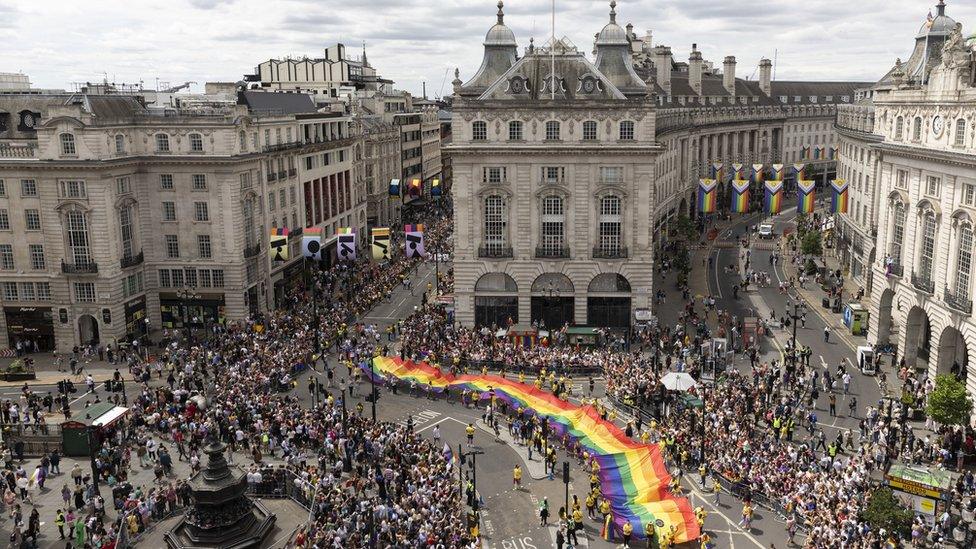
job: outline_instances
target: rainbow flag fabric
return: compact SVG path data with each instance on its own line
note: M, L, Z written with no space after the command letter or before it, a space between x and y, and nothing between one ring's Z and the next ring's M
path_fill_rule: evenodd
M688 498L673 496L668 489L671 478L657 444L647 445L631 439L614 423L604 420L593 406L579 406L559 399L553 394L529 385L495 375L453 375L427 363L382 356L374 357L371 368L366 362L361 366L373 380L381 383L391 379L430 386L437 393L449 387L452 392L470 390L484 400L494 397L503 401L513 408L520 407L549 421L555 436L566 435L585 449L598 464L601 491L610 503L613 521L620 530L627 520L632 524L634 537L645 539L650 528L656 528L659 539L674 527L678 544L700 538L700 529Z
M797 163L792 165L795 172L795 177L796 181L805 180L804 173L805 165L802 163Z
M777 215L782 209L783 181L774 180L765 182L765 198L764 203L766 211L769 215Z
M784 164L772 164L774 175L773 179L778 180L783 180L784 178L783 176Z
M807 214L813 213L815 206L815 181L809 181L801 180L797 182L798 192L798 212Z
M719 182L723 181L724 169L724 165L719 162L711 164L711 178Z
M697 207L699 213L706 214L714 213L717 208L717 184L715 180L711 179L700 179L698 191L698 202Z
M832 213L846 213L848 209L848 203L849 195L848 190L849 184L843 179L836 179L831 182L832 194Z
M404 225L404 233L419 232L424 232L424 224L418 224L414 225L412 224Z
M764 164L752 164L752 172L753 182L760 184L764 181Z
M732 198L731 202L732 206L732 211L736 213L746 213L749 211L750 201L750 182L747 180L736 180L732 182Z
M741 180L746 179L744 171L744 165L740 163L733 163L732 166L734 173L734 179Z

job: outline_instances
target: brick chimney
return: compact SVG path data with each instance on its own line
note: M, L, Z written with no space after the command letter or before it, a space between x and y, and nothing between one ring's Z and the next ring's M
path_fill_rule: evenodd
M672 54L670 47L666 46L658 46L653 49L653 60L656 71L656 84L663 89L666 96L671 96L671 76Z

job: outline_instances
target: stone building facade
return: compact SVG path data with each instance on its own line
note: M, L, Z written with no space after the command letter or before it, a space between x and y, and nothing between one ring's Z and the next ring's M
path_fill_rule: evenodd
M324 226L327 234L337 226L365 227L365 205L350 173L353 140L348 118L317 112L308 96L303 108L295 94L264 94L258 98L243 98L218 107L148 109L138 96L123 95L65 94L7 94L0 96L0 314L1 347L38 343L40 349L70 350L75 344L120 342L165 328L204 327L269 309L284 295L283 280L295 276L301 231L311 210L314 224ZM271 262L268 256L268 233L273 226L293 229L290 262ZM334 187L325 189L317 205L308 201L310 187L334 181ZM337 198L343 196L324 210L325 197Z
M970 393L976 394L976 376L967 375L971 367L969 359L976 350L976 325L972 318L974 222L976 205L976 54L963 38L960 25L945 14L945 3L939 2L935 19L924 23L916 39L916 48L907 61L900 61L874 86L871 101L841 111L836 125L842 136L841 172L869 176L875 184L862 194L875 206L868 214L869 226L877 229L876 250L868 263L872 280L870 342L885 346L891 345L899 358L904 357L908 364L931 375L951 372L966 380ZM859 225L856 214L844 216Z
M695 188L713 163L766 164L804 162L808 177L824 181L834 176L837 141L833 125L838 105L853 103L855 91L867 84L851 82L774 82L770 60L760 60L758 82L736 78L736 58L725 57L720 71L693 44L687 62L675 60L670 47L652 44L650 31L642 37L616 23L616 2L611 2L611 20L596 36L593 62L564 39L537 48L531 43L520 58L514 33L505 25L500 3L497 24L487 32L482 65L467 83L455 78L453 143L445 149L451 160L456 224L455 265L458 320L467 325L512 322L629 327L639 309L651 309L653 250L667 242L669 222L680 215L694 216ZM732 189L725 181L720 190L720 205L727 205ZM615 242L604 229L621 232L610 254L602 250L607 242ZM551 84L554 65L557 84Z

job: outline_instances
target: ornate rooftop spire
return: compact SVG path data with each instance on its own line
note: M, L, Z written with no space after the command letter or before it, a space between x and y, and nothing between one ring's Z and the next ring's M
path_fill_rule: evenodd
M937 11L939 16L944 16L945 14L945 9L946 5L944 0L939 0L939 2L937 5Z
M610 5L611 9L610 14L610 22L612 23L616 23L616 13L615 9L617 4L616 5L616 0L611 0Z
M499 0L497 4L498 9L497 16L497 21L499 25L504 24L504 14L503 10L504 4L502 0Z

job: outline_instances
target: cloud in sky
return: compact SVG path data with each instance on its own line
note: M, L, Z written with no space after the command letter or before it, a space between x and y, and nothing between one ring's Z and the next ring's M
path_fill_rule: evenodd
M429 94L449 93L454 66L460 68L463 80L474 74L480 62L484 35L495 20L495 0L365 0L350 3L333 0L175 0L165 3L138 0L102 0L82 3L63 0L0 0L0 17L18 22L0 29L5 46L0 52L0 70L27 72L37 87L71 88L71 83L107 78L116 82L197 81L233 81L252 71L260 61L283 56L321 56L325 47L341 41L357 57L364 41L369 59L384 77L395 80L398 87L417 93L425 80ZM755 2L742 0L618 0L618 23L633 23L638 36L651 29L655 42L671 46L677 60L685 60L694 42L708 59L719 65L726 55L737 56L739 76L750 77L761 57L777 58L777 78L796 80L876 80L900 57L908 57L916 32L937 1L899 0L781 0L758 7ZM556 0L556 35L569 37L582 51L591 52L593 37L608 20L609 2L589 0ZM523 49L533 35L542 44L550 34L550 0L508 0L505 17ZM971 33L976 22L976 3L950 0L946 11Z

